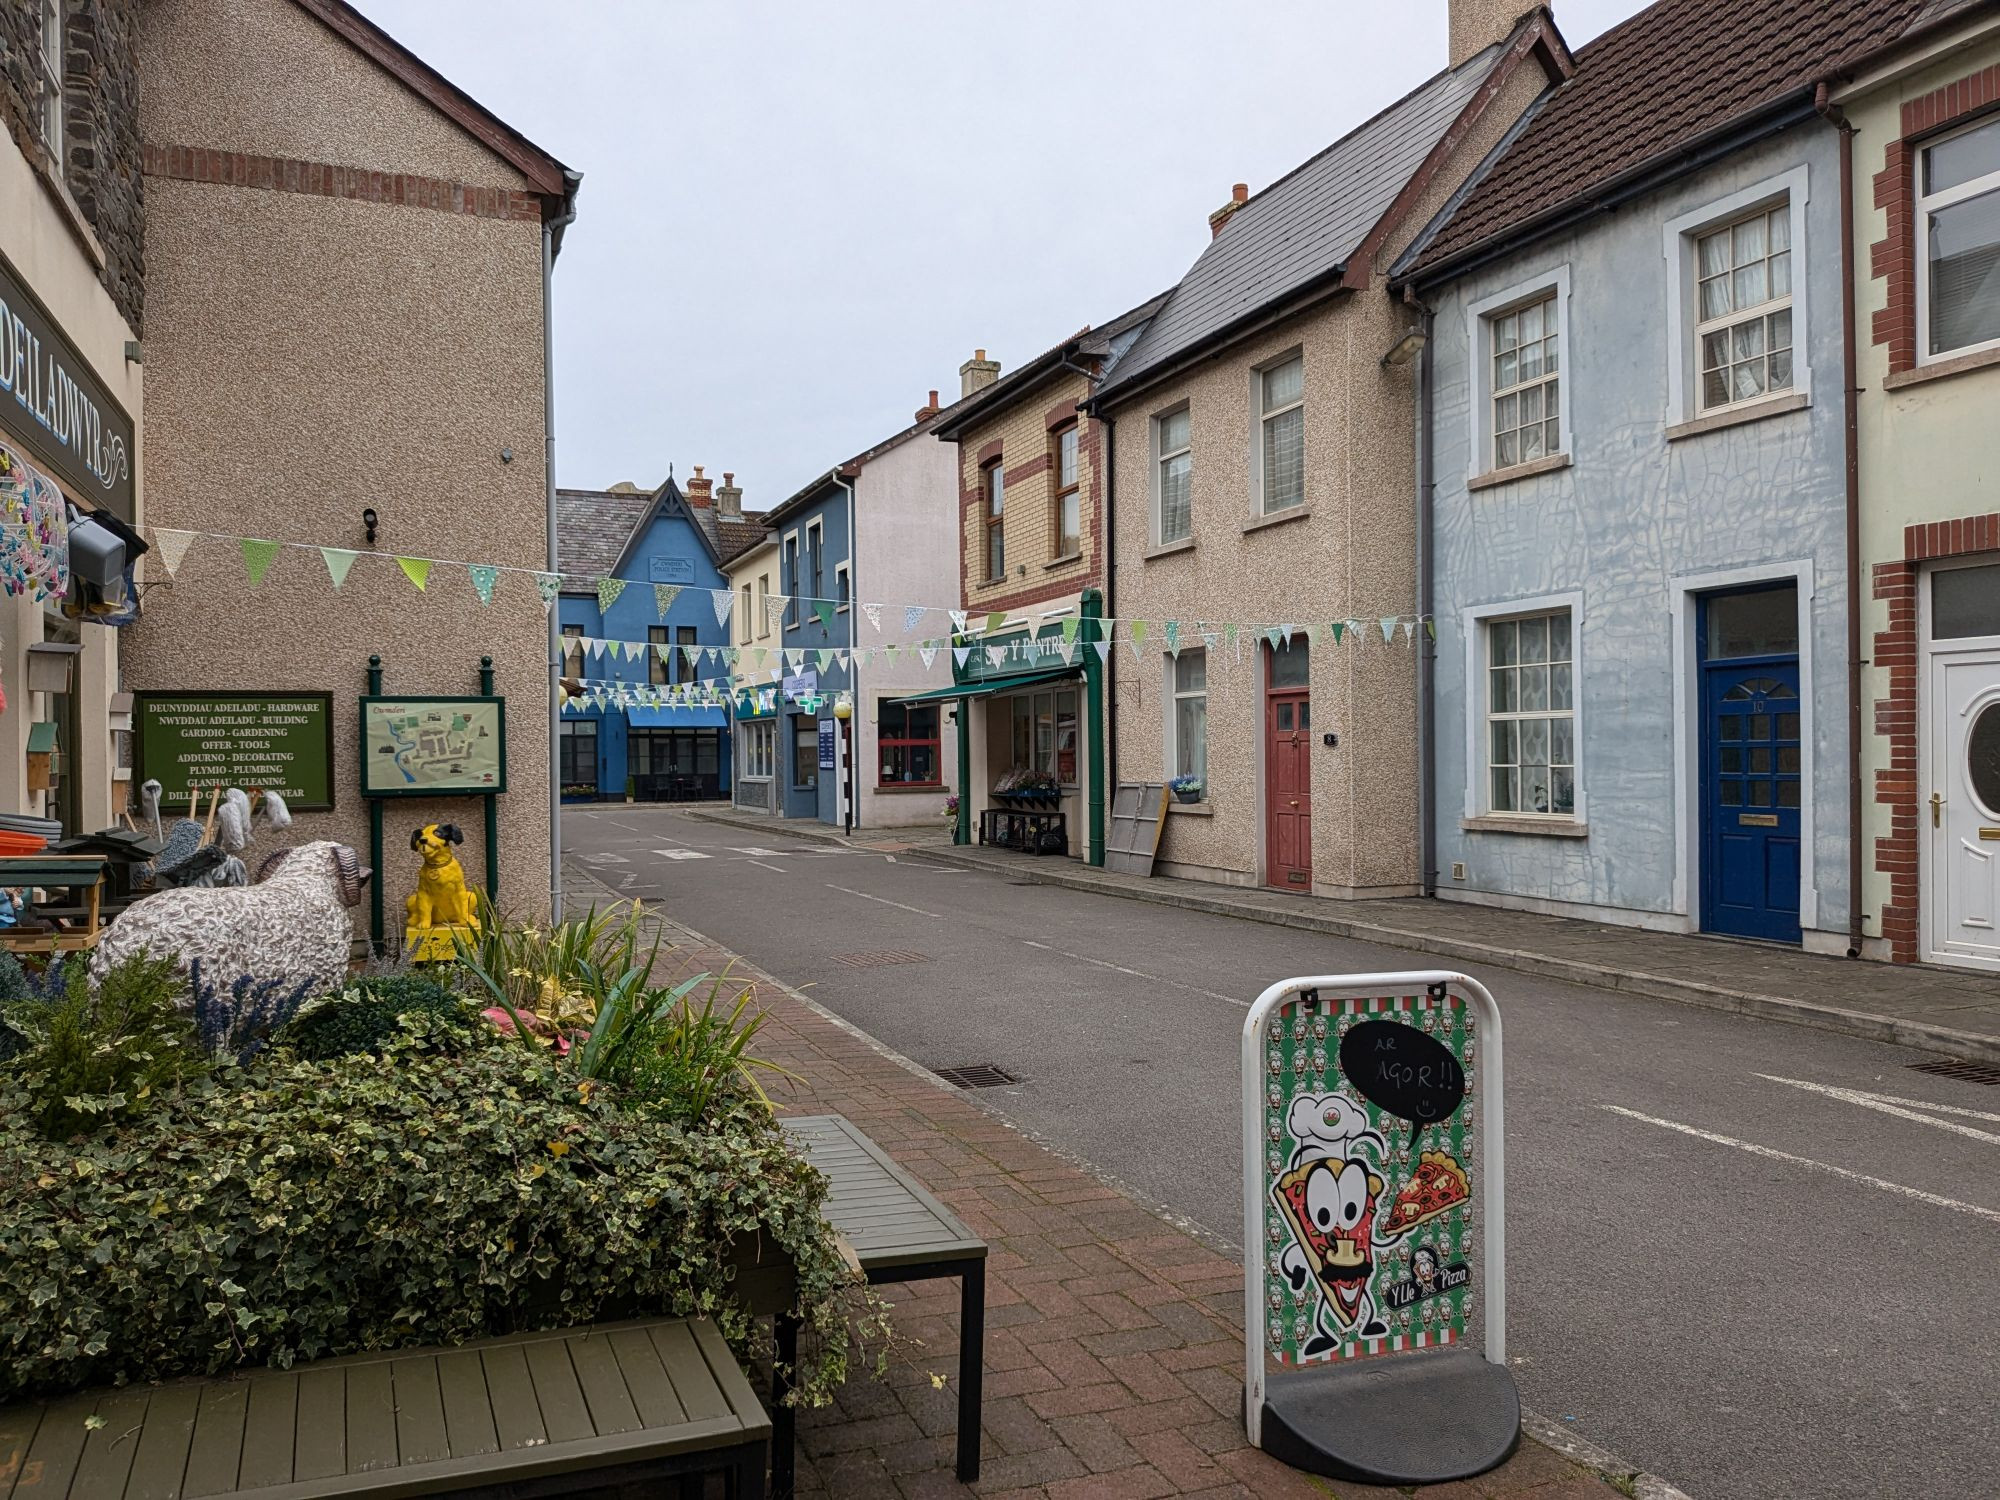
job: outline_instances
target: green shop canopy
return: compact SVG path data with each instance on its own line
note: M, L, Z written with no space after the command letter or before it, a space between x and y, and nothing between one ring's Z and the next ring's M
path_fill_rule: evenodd
M1031 671L1007 676L992 677L916 694L890 701L903 704L978 699L1065 679L1079 677L1082 672L1081 665Z

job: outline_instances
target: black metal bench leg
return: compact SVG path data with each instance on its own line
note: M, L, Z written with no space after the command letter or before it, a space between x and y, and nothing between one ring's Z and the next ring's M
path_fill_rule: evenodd
M766 1452L761 1445L747 1451L739 1461L735 1469L732 1488L734 1500L765 1500L765 1474Z
M772 1500L792 1500L795 1484L795 1408L787 1401L792 1385L791 1375L798 1357L799 1321L795 1315L781 1313L774 1316L774 1353L771 1410L772 1429L770 1467Z
M985 1260L969 1262L961 1274L960 1381L956 1473L960 1481L969 1484L979 1479L983 1385L983 1341L985 1286Z

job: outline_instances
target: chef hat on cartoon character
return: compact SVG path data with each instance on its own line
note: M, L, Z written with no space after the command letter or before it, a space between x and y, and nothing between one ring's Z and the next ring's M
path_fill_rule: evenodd
M1303 1095L1294 1098L1288 1114L1288 1127L1293 1138L1302 1145L1318 1148L1325 1155L1343 1155L1347 1144L1371 1132L1365 1111L1345 1096L1337 1094Z

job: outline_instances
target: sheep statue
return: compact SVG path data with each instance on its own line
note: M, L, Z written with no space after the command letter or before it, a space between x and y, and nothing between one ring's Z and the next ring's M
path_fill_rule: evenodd
M337 988L346 971L352 935L347 910L357 904L372 872L361 868L353 848L321 840L277 852L262 864L255 886L171 889L143 898L119 915L92 954L91 973L99 978L120 961L144 949L157 956L174 955L185 970L199 963L202 983L225 993L245 978L264 986L275 980L289 991L309 981L311 995Z

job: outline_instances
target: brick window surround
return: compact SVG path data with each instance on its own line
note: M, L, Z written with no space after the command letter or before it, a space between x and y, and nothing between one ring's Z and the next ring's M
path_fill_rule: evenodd
M1877 563L1872 570L1873 597L1888 604L1888 627L1874 636L1872 662L1888 673L1888 697L1874 703L1874 733L1888 742L1889 765L1875 774L1875 803L1889 810L1889 833L1874 840L1874 869L1889 878L1890 894L1881 914L1882 933L1896 962L1915 962L1921 957L1919 757L1917 605L1922 563L2000 550L2000 513L1907 526L1904 533L1904 561Z
M1873 178L1874 205L1887 213L1887 236L1871 247L1870 277L1887 283L1887 305L1872 315L1872 343L1888 346L1890 374L1913 371L1918 364L1915 196L1915 157L1929 137L1964 124L2000 106L2000 62L1901 105L1901 137L1886 144L1883 170Z

